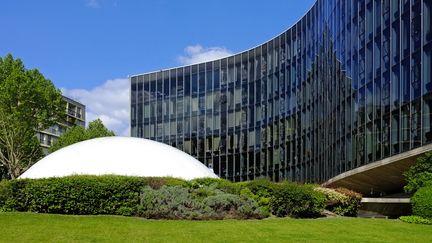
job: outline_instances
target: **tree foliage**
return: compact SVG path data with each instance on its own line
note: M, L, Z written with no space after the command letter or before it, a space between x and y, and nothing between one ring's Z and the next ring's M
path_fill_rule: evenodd
M106 128L103 123L100 119L97 119L91 122L90 122L87 129L82 128L84 127L76 126L69 129L61 136L57 140L49 149L50 154L51 153L60 149L78 142L91 139L100 137L115 136L114 132Z
M406 192L414 193L422 187L427 186L432 186L432 153L430 152L422 156L418 157L416 163L412 166L404 174L407 184L404 188Z
M7 173L8 178L16 178L21 174L42 156L41 149L38 141L35 136L36 131L45 129L59 121L63 120L65 116L65 105L60 91L56 89L52 82L44 77L37 69L27 70L20 59L14 59L12 55L8 54L5 58L0 58L0 164Z

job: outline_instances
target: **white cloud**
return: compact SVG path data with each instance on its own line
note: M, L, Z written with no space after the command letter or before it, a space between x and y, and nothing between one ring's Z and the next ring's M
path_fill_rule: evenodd
M128 79L115 79L107 81L101 85L90 90L82 89L62 89L63 94L82 103L86 106L86 119L87 123L98 118L102 120L105 126L116 133L116 135L125 136L129 136L129 111L130 85Z
M86 0L86 6L90 8L99 8L100 6L99 1L97 0Z
M222 58L233 54L232 51L231 51L224 47L204 47L198 44L198 45L187 46L184 50L184 54L177 57L177 61L182 65L186 65L210 61Z

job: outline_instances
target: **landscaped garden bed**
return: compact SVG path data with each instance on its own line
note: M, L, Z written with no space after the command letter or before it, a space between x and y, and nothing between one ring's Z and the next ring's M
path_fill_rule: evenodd
M235 183L220 179L198 179L190 181L171 178L154 178L115 176L70 176L70 177L39 179L24 179L5 181L0 182L0 211L15 211L45 213L85 215L94 215L103 214L133 216L156 219L261 219L271 216L301 218L313 218L320 217L323 210L328 209L339 215L355 216L361 199L360 195L345 189L325 189L309 184L304 185L290 182L273 183L267 180L259 180Z

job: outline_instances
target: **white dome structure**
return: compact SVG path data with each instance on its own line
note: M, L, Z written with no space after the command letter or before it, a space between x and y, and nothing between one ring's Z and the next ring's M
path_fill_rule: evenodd
M165 144L146 139L126 137L102 137L80 142L61 149L47 156L39 161L19 177L22 178L39 178L60 177L72 175L104 175L108 174L119 175L149 177L162 177L166 176L190 180L196 178L219 178L215 173L200 162L191 156L175 148Z

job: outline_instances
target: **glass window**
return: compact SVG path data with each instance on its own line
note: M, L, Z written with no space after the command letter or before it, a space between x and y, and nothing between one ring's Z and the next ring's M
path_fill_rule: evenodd
M183 69L181 68L177 70L177 96L179 97L183 97L184 93L183 74Z
M233 83L235 79L234 74L234 58L232 57L231 56L228 60L228 83Z
M399 17L399 10L400 0L393 0L392 2L391 0L392 12L392 18L393 20Z
M412 21L412 36L413 44L412 42L413 50L417 50L418 49L421 47L421 25L421 17L419 13L417 12L420 12L420 10L417 11L413 10L414 11L413 14L416 15L417 15Z
M382 18L381 9L381 0L375 0L375 29L377 33L379 33L381 24L381 16Z
M213 98L214 112L219 112L221 107L220 92L221 91L217 91L213 93Z
M185 117L184 120L184 133L185 137L189 137L190 135L190 117Z
M206 90L209 91L213 88L213 73L212 62L206 64Z
M156 96L158 99L161 99L163 95L163 86L161 74L163 73L158 73L158 77L156 87L157 91L155 92L157 93Z
M221 62L221 86L225 86L227 83L227 78L228 74L227 73L227 59L222 59Z
M399 139L400 141L399 134L400 130L399 123L399 113L397 112L392 114L391 133L392 154L400 153L399 152Z
M402 151L406 151L409 150L410 146L410 110L409 106L405 106L401 108L401 135L402 147Z
M198 106L199 108L198 103L198 97L193 97L192 100L192 112L197 112L198 110Z
M234 87L230 87L227 94L228 96L228 109L230 110L234 109Z
M213 131L213 123L212 114L207 114L206 117L206 130L207 134L211 134Z
M432 1L428 0L424 0L424 5L423 24L424 42L426 43L430 41L432 41L432 27L431 29L432 23Z
M219 89L220 87L220 73L219 71L220 63L219 61L215 61L214 63L213 61L213 76L214 74L213 83L213 89Z
M411 83L412 87L413 99L420 97L421 93L421 62L420 58L421 56L422 55L418 54L414 56L412 60L413 64L412 70Z
M403 57L408 56L410 53L410 20L409 15L405 15L403 19L402 20L402 51Z
M192 90L192 95L196 95L198 92L198 79L197 70L197 66L192 66L192 78L191 82Z
M235 101L236 106L241 104L242 96L241 97L241 92L242 92L240 87L236 87L234 91L234 95Z
M424 92L427 93L432 92L432 77L431 73L432 59L432 45L430 45L424 49L423 68L423 76L424 88Z
M200 93L205 91L205 72L204 65L202 64L200 65L199 66L199 91Z
M430 94L429 94L424 98L423 115L423 139L424 143L430 143L432 140L432 126L431 128L432 122L432 95Z
M192 134L197 134L198 118L195 116L194 115L191 119L191 128Z
M220 119L221 121L220 116L220 114L214 114L214 128L215 130L219 130L220 128Z
M168 72L164 72L163 88L163 93L164 97L168 97L169 95L169 76Z
M175 105L175 99L172 98L168 101L170 102L169 107L169 112L171 117L173 118L175 115L175 110L176 112Z
M185 77L184 83L185 81L184 88L184 92L185 96L189 96L191 92L190 93L191 86L191 82L190 67L186 67L185 70L184 78Z
M182 116L183 114L183 98L177 98L177 104L176 106L177 116Z
M205 112L205 97L201 95L200 95L198 100L199 104L198 103L199 109L199 111L203 113Z
M402 91L401 89L402 100L402 104L404 104L410 101L410 85L411 81L410 76L410 65L409 60L405 60L402 65L402 69L401 78L402 78L401 83Z
M206 116L202 115L200 116L199 117L199 124L198 124L200 136L203 136L205 128L205 117Z
M206 108L207 112L212 110L213 106L213 93L211 92L209 93L207 93L206 96Z
M374 43L374 58L375 74L376 76L380 76L381 66L381 38L377 38Z
M177 94L177 90L176 86L177 88L176 79L176 72L175 70L171 70L170 88L170 91L171 97L175 97Z
M399 78L399 66L395 66L393 69L392 76L391 84L392 90L391 96L392 104L391 102L392 110L400 108L399 107L399 85L400 87Z
M400 62L399 61L399 56L400 42L399 33L400 35L399 27L399 23L398 21L392 24L392 34L391 38L392 44L392 54L394 63Z

